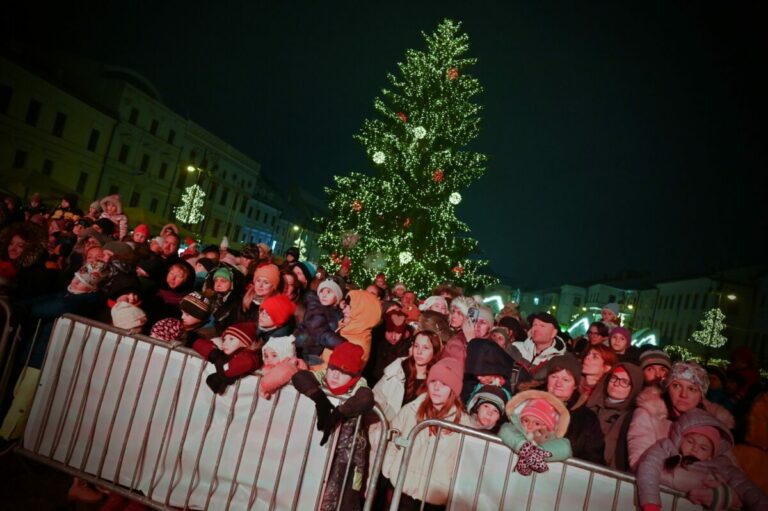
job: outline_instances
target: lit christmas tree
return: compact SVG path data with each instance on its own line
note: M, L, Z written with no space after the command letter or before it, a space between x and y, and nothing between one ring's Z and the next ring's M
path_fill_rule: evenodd
M175 215L178 220L187 224L196 224L204 219L204 215L202 209L204 202L205 193L199 185L193 184L185 189L181 199L182 205L175 209Z
M721 334L725 327L724 321L726 317L719 308L713 308L706 312L700 323L702 328L692 333L692 340L709 348L719 348L725 345L728 339Z
M479 271L487 262L469 258L476 252L477 242L464 234L470 230L466 224L457 219L455 209L462 199L459 192L484 174L485 155L461 149L478 136L481 106L471 101L482 89L477 79L466 73L477 59L463 57L469 46L469 36L459 32L460 23L444 20L433 35L423 34L427 44L426 51L407 50L405 62L399 64L400 76L386 75L392 88L382 90L384 96L373 101L378 118L366 120L360 133L355 137L364 147L376 175L357 173L335 177L336 189L328 189L330 216L321 220L324 230L318 243L330 255L332 271L337 269L345 255L352 260L352 279L360 284L371 281L377 272L384 271L391 282L403 281L411 288L424 293L444 280L451 280L460 285L476 287L496 282Z

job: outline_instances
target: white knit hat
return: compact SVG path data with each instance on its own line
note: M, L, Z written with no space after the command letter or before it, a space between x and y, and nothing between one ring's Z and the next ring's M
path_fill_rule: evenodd
M291 334L290 336L278 337L272 337L262 348L262 353L267 349L271 349L277 353L279 360L285 360L296 356L295 345L295 337Z
M111 313L113 324L116 327L126 330L131 330L143 326L147 321L147 317L144 311L138 307L127 302L117 302L112 308Z

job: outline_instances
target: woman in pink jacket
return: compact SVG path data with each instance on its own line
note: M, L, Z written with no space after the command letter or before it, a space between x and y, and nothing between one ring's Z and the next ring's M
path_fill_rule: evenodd
M732 429L735 423L732 415L724 408L705 399L709 381L706 371L696 363L689 362L674 364L664 383L663 389L653 386L646 387L636 398L636 408L627 434L630 469L636 471L638 461L645 451L658 441L668 437L670 428L680 415L694 408L701 408L707 411L720 421L728 429Z

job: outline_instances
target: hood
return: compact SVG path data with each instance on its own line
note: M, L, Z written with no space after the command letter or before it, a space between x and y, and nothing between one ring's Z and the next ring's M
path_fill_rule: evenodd
M557 398L548 392L536 390L528 390L515 394L512 398L506 405L505 409L507 416L512 423L522 428L519 418L519 414L531 399L543 399L553 406L559 416L555 431L556 438L563 438L568 428L570 421L570 414L562 401Z
M734 444L733 438L730 432L719 420L709 413L704 410L698 408L694 408L680 416L677 421L673 424L668 437L675 447L679 450L684 434L689 430L697 427L708 426L714 427L720 434L720 443L713 457L725 454L731 450Z
M356 333L371 329L379 323L381 319L381 307L378 299L369 292L362 290L350 290L348 296L351 310L350 319L347 323L343 325L340 331L343 336L346 333Z
M111 202L117 204L117 209L116 214L123 214L120 196L117 194L112 195L106 196L99 201L103 211L107 211L105 207L106 202Z
M499 375L509 379L515 365L515 361L506 351L493 341L485 339L474 339L467 344L467 352L465 364L465 374L469 374L477 376L486 375Z
M624 404L616 408L625 409L635 404L635 398L640 394L643 389L644 378L642 370L636 364L625 362L620 362L613 368L622 367L628 373L632 382L632 388L628 396L623 403ZM600 380L588 401L588 407L597 406L604 406L607 396L608 375L612 373L608 373Z
M636 402L637 407L645 410L653 417L660 420L668 418L669 412L667 406L663 398L661 389L655 386L650 386L643 389L637 397Z
M12 238L18 234L29 240L21 254L14 263L15 267L20 268L30 268L42 260L47 254L48 235L46 229L32 222L17 222L9 225L0 231L0 260L6 260L7 256L7 250Z

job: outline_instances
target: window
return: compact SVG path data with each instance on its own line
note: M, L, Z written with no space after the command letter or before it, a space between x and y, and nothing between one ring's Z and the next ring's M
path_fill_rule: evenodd
M152 135L156 135L158 128L159 123L158 122L156 119L152 119L150 126L150 130L149 130Z
M186 177L186 173L184 172L179 172L176 184L177 189L183 189L185 184Z
M33 127L37 125L41 109L41 103L36 100L32 99L29 103L25 119L26 123Z
M210 192L210 200L214 202L215 198L217 190L217 183L213 182L211 185Z
M690 295L686 295L684 306L684 310L685 308L686 310L689 308L690 300Z
M219 202L220 205L226 205L226 203L228 196L228 189L225 187L223 187L221 195Z
M87 149L90 151L95 152L97 148L100 136L100 132L96 129L92 129L89 139Z
M261 212L261 211L257 209L256 211L255 220L258 221L259 221L260 216Z
M159 174L159 178L164 180L167 172L167 164L166 162L162 162L160 166Z
M152 198L150 202L149 208L150 212L155 213L157 209L158 204L158 200L156 198Z
M143 154L140 169L141 172L146 172L148 169L150 161L150 156L147 154Z
M245 212L247 200L246 197L242 197L241 207L240 208L240 212L241 214Z
M273 216L271 221L271 225L274 227L275 226L276 218L277 217Z
M13 89L9 86L5 84L0 84L0 113L7 114L10 106L10 102L13 94Z
M26 166L28 153L22 150L17 150L14 157L13 168L23 168Z
M76 188L77 193L82 194L85 190L86 185L88 177L88 173L87 172L83 172L81 171L79 176L78 181Z
M218 237L219 231L221 224L221 223L220 219L215 219L214 224L212 236L215 237L213 238Z
M695 295L694 293L693 300L691 306L692 309L697 309L698 307L699 294L697 292Z
M53 135L58 137L62 137L64 129L67 119L67 115L61 112L57 112L52 131Z
M52 160L48 159L45 159L42 166L42 173L47 176L51 176L53 169L54 165Z
M119 187L116 185L111 185L109 188L108 195L112 195L120 193L119 192Z
M130 149L130 146L123 144L121 147L119 154L118 159L120 162L125 164L127 161Z
M253 216L253 207L249 207L248 215L248 218L252 218Z
M131 196L129 204L129 207L137 207L139 203L140 199L140 195L138 192L134 191Z
M135 108L132 108L130 113L129 120L130 123L135 125L137 123L139 111Z
M169 144L173 144L175 140L176 133L173 129L169 130L168 138L167 140Z

